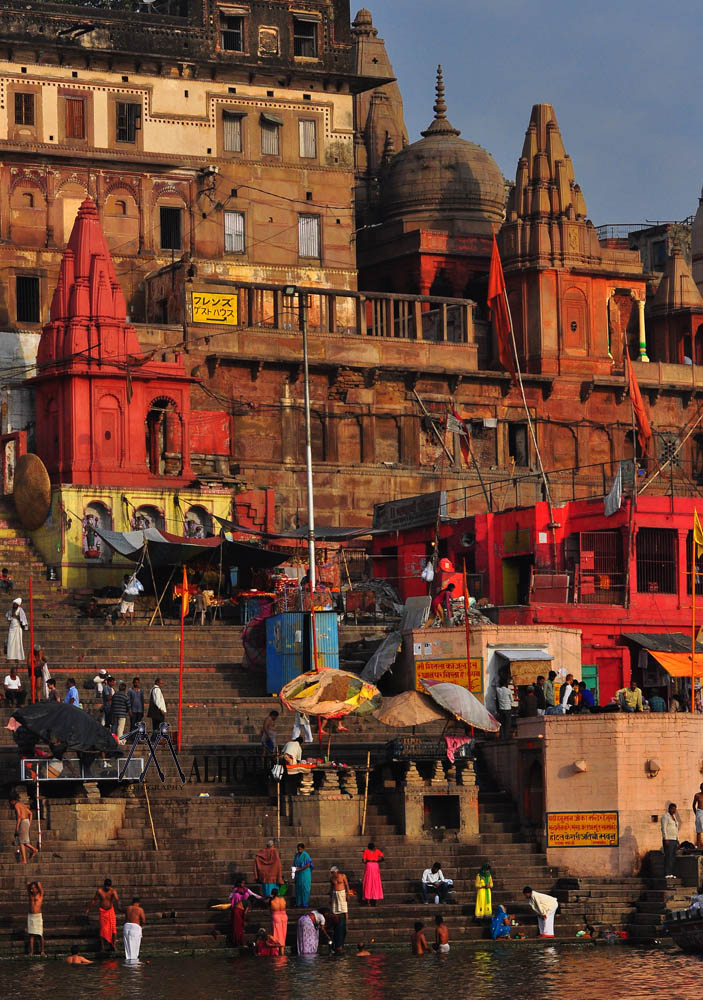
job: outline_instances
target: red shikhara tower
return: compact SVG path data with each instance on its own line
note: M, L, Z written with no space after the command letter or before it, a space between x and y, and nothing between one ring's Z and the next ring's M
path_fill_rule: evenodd
M37 452L44 462L53 482L79 485L148 486L163 485L180 486L194 479L189 456L190 382L179 356L172 361L153 361L141 351L134 327L126 323L126 305L93 200L87 198L80 207L63 259L47 325L43 329L38 351L36 386Z

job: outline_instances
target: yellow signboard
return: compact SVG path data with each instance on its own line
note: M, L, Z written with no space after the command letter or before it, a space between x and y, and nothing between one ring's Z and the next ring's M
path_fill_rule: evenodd
M236 326L238 322L238 301L237 292L229 293L204 293L195 291L191 293L192 307L192 323L213 324L232 326Z
M464 687L475 694L483 693L483 661L481 657L471 658L468 669L466 659L428 660L415 660L417 683L417 690L421 689L419 681L423 679L438 682L450 682Z
M617 847L619 843L619 832L618 811L610 812L568 812L562 813L552 812L546 813L547 829L547 848L598 847Z

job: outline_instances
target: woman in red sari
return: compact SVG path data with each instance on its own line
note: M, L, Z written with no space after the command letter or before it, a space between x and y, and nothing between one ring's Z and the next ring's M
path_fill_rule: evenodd
M260 928L257 932L255 943L255 952L256 956L279 956L279 947L278 942L274 939L272 935L267 934L264 928Z
M362 885L362 903L375 906L377 901L384 898L380 872L380 863L384 861L383 852L376 848L374 843L370 842L363 854L362 859L364 866L364 873Z

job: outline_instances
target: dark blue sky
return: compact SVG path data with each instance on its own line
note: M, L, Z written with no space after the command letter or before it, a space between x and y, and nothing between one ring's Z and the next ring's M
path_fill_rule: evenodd
M689 0L668 4L651 0L575 3L553 0L380 0L369 4L378 33L383 37L402 91L411 142L431 120L436 64L443 64L449 117L464 137L480 144L493 155L506 177L513 178L533 103L553 103L564 141L594 225L682 219L696 211L703 178L703 116L699 82L702 6Z

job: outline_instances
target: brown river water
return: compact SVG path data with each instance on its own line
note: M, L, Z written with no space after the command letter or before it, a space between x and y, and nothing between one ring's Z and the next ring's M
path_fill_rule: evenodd
M0 967L0 994L4 1000L89 1000L219 1000L236 996L252 1000L507 1000L650 1000L697 1000L703 993L703 957L685 955L677 950L640 950L608 945L534 948L507 945L495 950L463 950L457 947L450 955L416 957L396 951L367 958L318 956L307 958L228 958L224 956L156 958L135 970L113 961L80 968L55 960L3 963Z

